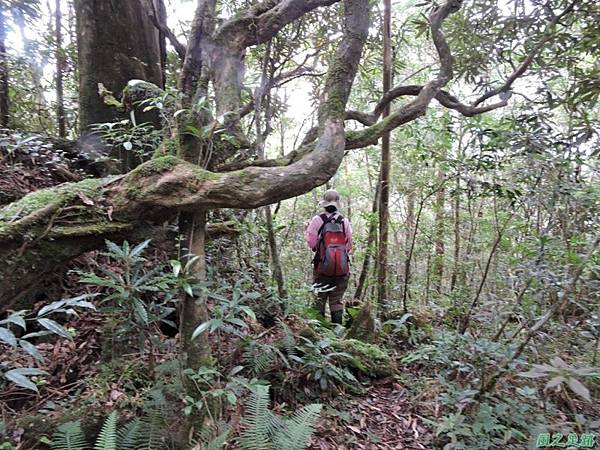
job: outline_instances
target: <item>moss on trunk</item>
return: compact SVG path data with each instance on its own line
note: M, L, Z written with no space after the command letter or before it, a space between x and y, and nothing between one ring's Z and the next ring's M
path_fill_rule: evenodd
M347 338L356 339L366 342L376 342L378 338L378 335L375 328L375 320L372 308L371 303L367 301L359 311L347 333Z
M383 349L376 345L367 343L354 339L345 339L341 340L334 340L331 345L338 351L347 353L352 357L351 362L354 367L361 372L371 377L377 378L390 376L396 374L396 369L393 361L389 354Z

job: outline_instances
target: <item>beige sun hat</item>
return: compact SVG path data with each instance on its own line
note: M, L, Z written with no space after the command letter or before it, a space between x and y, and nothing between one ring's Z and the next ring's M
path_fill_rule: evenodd
M335 190L331 189L326 191L323 195L322 199L319 203L321 207L325 208L332 205L339 211L341 210L340 197L339 193Z

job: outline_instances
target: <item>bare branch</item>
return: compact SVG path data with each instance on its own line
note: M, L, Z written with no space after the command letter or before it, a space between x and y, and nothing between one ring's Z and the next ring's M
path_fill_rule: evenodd
M158 16L155 9L154 4L152 4L152 11L148 11L149 18L155 27L166 36L169 41L174 48L179 57L182 61L185 59L186 51L187 51L186 46L179 41L177 37L164 21L159 20Z
M544 36L524 60L511 74L501 86L486 93L469 105L461 102L458 98L446 91L440 89L434 98L446 108L453 109L468 117L488 112L506 106L511 95L511 89L513 82L524 74L539 52L553 37L550 31L566 14L570 13L580 0L575 0L559 15L554 17L552 21L548 23ZM399 85L385 93L372 112L367 113L351 110L346 113L347 120L355 120L371 128L357 133L365 135L369 134L368 139L359 139L351 135L347 149L357 148L376 143L386 127L376 123L385 108L393 101L402 96L416 96L420 95L424 87L420 85ZM399 115L396 127L404 122L400 118L403 110L405 117L410 118L411 109L416 100L395 112ZM485 106L479 106L486 100L499 94L503 94L498 102ZM449 50L442 41L442 47L438 48L438 52L451 58ZM451 60L446 60L446 65L451 64Z
M418 96L424 86L419 85L408 85L406 86L398 86L387 92L377 105L372 113L365 113L352 110L346 112L346 120L355 120L367 126L374 125L381 114L385 105L402 96ZM483 106L479 107L462 103L457 97L444 90L440 90L434 98L443 106L447 108L456 110L465 116L470 117L506 106L510 97L508 93L501 101L487 106Z

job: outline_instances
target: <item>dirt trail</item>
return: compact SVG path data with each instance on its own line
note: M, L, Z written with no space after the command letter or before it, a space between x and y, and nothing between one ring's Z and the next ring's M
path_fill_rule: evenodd
M328 418L320 423L311 444L311 449L330 450L358 449L363 450L396 450L400 449L413 450L431 449L432 434L430 429L412 410L413 405L410 399L408 391L397 383L381 386L371 386L363 396L353 398L350 402L350 408L345 410L349 416L344 418Z

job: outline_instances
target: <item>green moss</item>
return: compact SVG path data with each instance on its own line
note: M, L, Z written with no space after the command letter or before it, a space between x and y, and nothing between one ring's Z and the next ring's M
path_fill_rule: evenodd
M156 158L154 158L142 164L129 173L128 179L135 179L161 173L170 170L182 162L180 159L172 155L167 155Z
M372 306L370 302L366 302L360 309L348 331L347 338L356 339L366 342L370 342L372 343L377 341L379 337L375 325L375 316L372 310Z
M346 102L340 98L340 95L335 94L337 95L333 95L328 99L327 106L329 113L332 117L339 118L343 118L345 114L345 108Z
M203 169L199 167L192 167L192 171L194 175L196 180L201 183L202 183L209 180L216 180L220 178L221 176L220 174Z
M50 236L55 237L81 236L94 235L100 235L108 233L112 233L126 230L131 228L131 224L111 222L100 222L98 223L68 226L54 226L51 231Z
M376 124L360 130L346 130L345 134L346 136L346 140L350 142L354 142L358 141L363 142L368 142L368 143L376 141L382 135L384 126L382 121Z
M140 179L171 170L180 165L186 164L182 159L172 155L166 155L151 160L139 166L128 175L125 181L125 185L128 199L136 200L142 198L145 194L152 193L155 187L142 184ZM199 190L202 184L208 180L215 180L220 178L220 174L208 171L200 167L189 164L185 169L191 171L193 176L188 183L189 189L193 192Z
M164 156L177 156L179 151L179 145L177 139L170 138L164 139L162 143L155 150L152 157L153 159L157 159Z
M142 192L137 183L141 179L155 174L159 174L172 169L183 162L182 160L172 155L167 155L154 158L140 165L128 174L126 180L125 179L127 196L130 199L135 200L142 197Z
M237 171L237 174L240 180L243 184L245 184L250 181L250 179L253 177L247 169L242 169Z
M165 140L163 147L163 155L168 155L177 156L180 147L178 139L172 138Z
M102 195L102 191L101 187L104 181L101 179L86 179L76 183L67 183L51 188L35 191L28 194L20 200L11 204L0 210L0 221L15 221L51 204L62 205L73 199L81 193L92 200L98 200Z
M338 351L348 353L352 357L351 362L354 367L360 371L371 377L384 377L393 375L396 371L393 361L387 352L377 345L367 343L354 339L332 340L332 346Z
M199 167L192 166L191 170L194 176L188 183L188 187L191 192L198 192L201 188L204 183L209 180L215 180L220 178L220 175L216 173L208 171Z
M123 90L122 96L123 98L123 103L126 103L130 105L137 105L138 103L148 99L159 98L164 94L164 91L154 84L143 80L130 80Z

